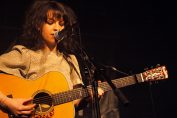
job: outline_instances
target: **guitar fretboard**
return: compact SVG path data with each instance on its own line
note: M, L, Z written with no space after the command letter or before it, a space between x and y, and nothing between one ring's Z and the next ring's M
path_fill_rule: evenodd
M75 89L68 91L55 94L52 95L54 105L57 105L69 102L77 99L82 98L89 96L89 93L87 89L82 88L79 88Z
M92 87L91 85L89 86L86 87L88 88L79 88L68 91L55 94L52 95L54 105L57 105L65 103L81 98L87 97L89 96L89 92L87 91L91 91ZM130 76L117 79L112 80L112 83L118 88L120 88L134 84L138 82L141 82L140 75L141 74L137 74L137 75ZM100 82L98 86L102 88L105 92L110 90L112 89L110 85L106 82L102 82L101 84Z

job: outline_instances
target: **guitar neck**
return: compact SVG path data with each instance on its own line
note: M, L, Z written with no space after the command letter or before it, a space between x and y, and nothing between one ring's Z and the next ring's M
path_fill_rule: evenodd
M53 100L53 104L56 105L57 105L69 102L77 99L82 98L89 96L89 94L88 89L80 88L76 88L78 89L74 89L69 91L58 93L52 95Z
M87 91L91 91L92 87L90 84L89 86L86 87L88 88L79 88L64 92L55 94L52 95L53 99L54 106L55 105L66 103L80 98L88 97L89 96L89 92ZM140 74L136 74L138 75L129 76L125 77L112 80L112 83L118 88L120 88L134 84L138 83L136 82L141 82ZM98 86L102 88L105 92L113 89L111 87L107 82L102 82L101 84L100 82Z
M168 73L165 66L161 66L144 72L139 74L137 74L130 76L125 77L112 80L112 83L116 86L114 87L120 88L131 85L142 82L151 81L167 79L168 77ZM86 87L88 88L80 88L64 92L55 94L52 95L53 99L54 106L55 105L56 105L72 101L77 99L82 98L89 96L89 92L87 91L91 91L92 87L91 85L89 86ZM100 82L98 86L102 88L105 92L110 90L112 89L110 85L106 82L102 82L101 84Z
M134 75L125 77L112 80L112 82L115 86L116 88L120 88L131 85L141 82L141 77L140 79L141 74L138 74ZM106 82L102 82L104 83L100 83L99 86L100 87L105 91L107 91L112 90L111 86Z

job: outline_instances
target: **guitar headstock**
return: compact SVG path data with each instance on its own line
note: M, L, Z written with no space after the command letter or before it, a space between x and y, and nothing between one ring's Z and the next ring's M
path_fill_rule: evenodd
M154 81L158 80L167 79L168 78L168 74L167 70L165 66L161 66L154 68L146 71L141 74L141 77L142 81L141 79L142 82L147 81Z

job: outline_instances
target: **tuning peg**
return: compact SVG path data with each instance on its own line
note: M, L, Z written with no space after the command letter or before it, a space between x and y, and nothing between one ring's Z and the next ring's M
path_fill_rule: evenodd
M160 64L157 64L156 67L160 67Z
M143 69L146 71L150 69L147 67Z
M152 66L149 68L153 69L155 67Z

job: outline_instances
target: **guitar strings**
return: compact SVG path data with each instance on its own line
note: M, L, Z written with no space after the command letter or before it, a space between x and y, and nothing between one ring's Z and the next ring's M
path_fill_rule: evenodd
M79 92L84 88L79 88L77 89L76 89L72 91L73 90L66 92L59 93L57 94L53 94L52 96L57 98L57 97L61 99L57 99L57 102L62 103L69 100L73 100L73 98L77 98L79 96L76 96L81 94ZM42 101L43 102L47 102L52 99L51 96L42 96L44 97L39 97L34 99L35 104L36 103L40 103ZM100 83L100 86L104 89L106 90L106 88L110 88L111 89L109 85L107 84L105 83L107 82L104 82ZM123 79L122 81L121 79L121 84L126 83L128 82ZM88 86L87 89L90 90L91 90L91 86ZM115 81L113 79L113 83L117 85Z
M67 92L62 92L57 94L53 94L52 96L58 98L56 97L61 98L56 100L58 103L63 103L68 101L69 100L74 100L74 98L80 97L77 95L80 95L81 96L79 92L81 91L83 95L84 94L81 90L84 88L77 88L79 89L75 89ZM41 101L44 102L50 102L48 101L53 99L52 98L51 96L47 96L46 94L46 96L35 98L33 101L36 103L41 103ZM107 82L103 82L99 84L101 85L100 86L105 90L107 89L105 88L109 88L111 89L109 85L107 84L105 83ZM122 79L121 84L126 83L128 82L124 80L123 81ZM90 90L91 90L91 86L88 86L87 89ZM115 83L113 79L113 83L117 85L119 85ZM85 97L87 96L86 94Z
M81 91L83 93L81 90L84 88L79 88L77 89L76 89L73 91L64 92L56 94L51 95L54 97L58 97L61 99L57 99L57 102L62 103L69 100L73 100L73 98L76 98L80 96L76 96L81 94L79 92ZM46 96L35 98L33 101L36 103L41 103L41 101L44 102L50 102L48 101L53 99L52 98L49 94L49 96L45 95Z
M56 94L53 94L52 96L58 98L56 97L61 98L56 100L56 101L60 103L63 103L69 100L73 100L75 98L80 97L77 95L80 95L81 96L79 92L84 88L79 88L77 89L76 89L73 91L64 92ZM41 103L41 101L44 102L49 102L52 98L53 97L49 96L46 95L46 96L35 98L33 101L38 104L39 103ZM106 88L110 88L110 87L107 83L106 85L104 81L103 83L100 83L101 87L106 90ZM90 89L93 87L89 86L87 88L88 90L92 90ZM85 97L87 96L89 95L85 95ZM83 92L82 94L84 94Z

